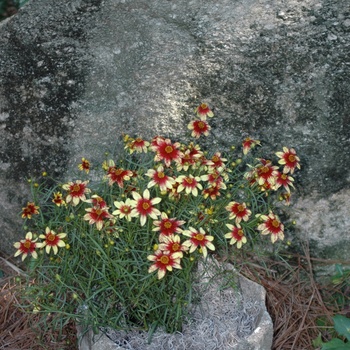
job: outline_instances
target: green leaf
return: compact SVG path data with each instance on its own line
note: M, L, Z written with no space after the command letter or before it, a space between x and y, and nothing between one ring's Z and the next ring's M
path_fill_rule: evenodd
M340 315L337 315L333 317L335 331L336 330L340 336L345 336L349 342L350 340L350 318Z
M331 341L324 344L323 343L322 350L349 350L350 348L350 343L345 343L341 340L336 338L334 339L331 340Z
M313 345L316 349L317 348L323 345L324 343L323 344L321 333L319 333L318 337L316 339L312 340Z

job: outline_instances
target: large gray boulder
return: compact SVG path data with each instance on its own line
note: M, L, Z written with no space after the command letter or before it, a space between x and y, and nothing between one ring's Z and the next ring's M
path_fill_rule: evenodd
M226 147L239 142L248 135L260 139L268 152L285 146L294 146L302 160L302 170L297 178L300 202L292 203L300 210L302 218L296 227L300 235L315 238L316 243L327 237L331 246L317 250L321 257L329 250L332 256L339 252L334 245L349 246L349 204L350 120L349 114L350 94L349 86L350 76L350 16L348 0L179 0L175 1L159 0L83 0L61 1L31 0L13 17L1 24L0 31L0 99L1 145L0 212L1 252L13 254L12 242L21 238L19 212L27 201L25 177L38 176L44 170L57 177L62 177L84 156L97 163L107 149L120 146L120 136L122 132L149 137L160 134L176 138L183 138L195 106L203 100L214 106L216 117L212 123L213 136L210 140L213 147ZM349 249L344 249L341 258L349 258ZM326 213L329 219L322 224Z

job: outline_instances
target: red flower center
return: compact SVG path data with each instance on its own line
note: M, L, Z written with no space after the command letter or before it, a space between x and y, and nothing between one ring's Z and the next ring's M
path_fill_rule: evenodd
M185 180L188 184L192 184L193 183L193 179L191 178L186 178Z
M170 257L166 256L163 255L159 260L162 264L166 264L165 265L169 263L169 258Z
M169 145L165 147L165 152L169 154L173 152L173 150L174 150L172 146Z
M122 174L123 170L124 169L117 169L113 172L117 175L118 175Z
M131 208L127 206L123 206L121 209L121 211L125 214L127 214L131 212Z

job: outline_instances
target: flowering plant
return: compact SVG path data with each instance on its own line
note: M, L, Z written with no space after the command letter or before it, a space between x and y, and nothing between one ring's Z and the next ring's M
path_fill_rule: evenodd
M193 301L192 280L198 261L223 254L234 254L241 249L254 249L254 245L268 236L272 243L284 239L284 225L277 213L281 210L276 204L279 200L288 205L293 187L292 173L300 167L300 161L294 149L285 147L275 154L276 162L252 155L261 141L246 137L239 149L232 148L229 152L206 152L196 142L182 143L158 136L149 141L123 134L124 155L117 159L107 156L100 167L93 167L85 157L78 166L80 173L78 178L61 185L45 174L40 184L30 181L34 200L21 210L27 232L24 239L14 244L17 256L21 255L23 260L30 256L28 268L29 278L26 294L35 310L44 314L59 315L61 319L75 319L80 324L98 330L102 327L112 327L116 329L154 329L159 325L169 332L180 330L188 307ZM210 128L208 120L214 114L207 104L203 103L195 110L197 117L187 125L195 140L208 135ZM100 181L89 181L89 175L93 172L102 176Z

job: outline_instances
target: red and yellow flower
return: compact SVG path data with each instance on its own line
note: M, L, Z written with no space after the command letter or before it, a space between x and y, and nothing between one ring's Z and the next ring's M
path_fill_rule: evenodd
M156 155L154 159L156 161L163 161L166 166L170 168L171 162L180 163L181 161L181 157L182 155L179 149L181 144L177 142L173 143L172 143L170 139L160 140L162 139L158 140L154 147L155 151L156 151Z
M195 177L191 174L187 175L181 175L176 178L176 182L180 184L177 188L177 192L179 193L185 190L186 194L192 194L193 196L197 196L198 194L198 189L202 190L203 188L199 181L201 181L201 177Z
M182 251L183 252L188 250L188 247L181 243L181 240L179 235L172 235L168 236L163 236L162 239L162 243L159 244L158 248L163 251L168 251L171 253L175 253L180 252L181 254L180 256L182 259L183 255Z
M259 159L260 163L256 167L256 180L260 186L264 185L267 181L272 187L275 183L275 179L278 174L278 168L277 166L273 166L271 160Z
M45 250L47 254L49 254L52 247L55 256L58 252L58 247L65 247L66 243L62 239L65 238L67 234L65 233L61 233L57 234L52 230L48 227L46 227L45 234L42 234L38 237L44 239L41 248L46 247Z
M53 195L53 197L52 202L56 204L58 206L66 205L65 201L63 199L62 193L60 192L55 192Z
M274 243L279 239L283 240L284 238L284 226L281 222L277 215L270 211L268 215L258 215L259 217L263 222L264 223L259 224L257 228L261 233L262 235L266 235L271 234L271 239L272 243Z
M204 120L193 120L195 121L191 121L188 125L188 129L191 130L192 130L191 136L197 138L199 138L201 135L208 136L211 128L209 124Z
M162 279L165 275L167 271L172 271L173 268L182 269L180 263L180 261L182 254L181 252L177 252L173 253L169 251L163 251L159 249L154 252L154 255L148 255L147 259L154 262L154 263L148 270L149 273L151 273L157 270L159 270L158 271L157 275L158 279Z
M135 201L132 201L133 207L131 214L132 217L140 216L140 222L141 226L144 226L146 222L148 216L155 220L157 220L158 215L161 215L160 211L153 206L161 202L161 198L156 197L150 200L150 193L148 189L145 189L142 196L137 192L133 190L132 195Z
M293 181L294 181L293 177L292 177L285 173L278 172L277 176L276 177L274 189L276 190L282 186L289 194L290 192L290 186L294 188Z
M149 169L145 175L151 178L151 181L148 183L147 188L150 188L156 185L159 186L160 190L163 191L171 190L175 182L174 178L171 177L165 174L164 169L165 168L162 165L158 166L157 170L153 169Z
M214 183L214 185L207 187L209 188L204 189L202 193L204 198L208 198L209 197L213 200L215 200L218 196L222 195L220 193L220 189L223 188L220 184L216 185Z
M209 184L213 186L220 186L220 188L225 189L226 189L226 183L225 185L224 180L226 181L228 180L228 176L227 173L218 171L217 169L211 169L211 170L209 173L209 174L201 176L201 179L204 181L208 181Z
M86 201L86 194L91 192L91 190L87 188L87 183L88 185L89 181L85 181L83 183L81 180L77 180L74 182L70 182L66 184L65 184L61 187L69 193L66 197L66 203L70 203L71 201L74 206L78 205L80 201Z
M224 161L225 163L227 160L226 158L222 158L221 156L221 152L216 152L206 164L208 165L210 169L215 169L220 172L222 172L225 167Z
M109 166L107 172L107 177L109 180L109 185L111 186L115 183L117 183L120 188L124 188L124 181L128 181L133 176L133 172L130 170L126 170L122 168L117 168L114 163L113 161L109 161Z
M237 248L240 249L244 243L245 244L247 241L247 239L242 228L239 224L236 224L236 226L231 224L226 224L226 225L230 230L230 232L226 234L225 235L224 237L228 239L230 239L230 245L232 245L236 243Z
M93 207L97 207L102 209L107 207L107 203L106 202L103 198L96 194L91 196L91 199L86 200L87 203L91 203Z
M245 155L253 148L257 145L260 145L260 141L259 140L255 140L249 137L248 137L244 139L242 144L243 148L243 154Z
M32 232L28 232L26 235L24 240L20 240L19 242L14 243L14 246L17 250L14 255L16 257L22 254L22 261L30 254L35 260L38 256L36 250L37 248L41 248L41 243L37 243L37 238L33 240L33 236Z
M176 218L168 218L168 216L165 212L161 212L161 220L157 220L153 222L154 226L155 226L152 231L159 231L160 235L159 240L162 241L163 237L168 236L170 236L176 233L181 233L182 231L181 226L185 224L185 221L181 220L177 220Z
M129 139L125 146L126 149L129 149L130 153L131 154L136 151L138 153L143 153L141 152L147 153L150 143L139 137L135 139Z
M104 207L102 208L98 206L94 207L85 209L86 212L88 213L84 215L84 220L89 221L90 226L91 225L96 224L96 228L100 231L103 227L105 219L106 220L113 219L114 217L109 213L108 212L108 207Z
M199 146L192 143L190 143L187 148L183 149L182 152L181 160L177 165L177 170L179 171L183 170L187 171L188 170L190 166L194 169L198 167L197 165L200 163L199 161L202 156L203 156L203 152L201 151Z
M38 215L39 213L39 206L36 206L34 202L27 202L27 206L23 208L22 209L22 218L27 219L31 219L32 217L32 215Z
M119 216L120 219L124 218L124 216L127 221L131 221L131 214L133 207L133 201L130 199L128 198L124 201L116 201L115 200L114 205L117 209L111 213L114 215Z
M82 159L82 160L80 164L78 166L79 170L84 171L88 174L90 170L91 166L89 161L87 159L83 158Z
M292 148L288 149L287 147L283 147L283 152L276 152L275 154L280 158L281 158L278 162L279 164L284 165L283 172L284 173L289 173L293 174L296 168L300 169L301 168L300 163L300 158L296 155L296 151Z
M189 253L193 253L197 248L198 247L200 247L204 257L206 257L208 252L207 249L214 251L216 247L211 243L214 239L214 237L206 234L202 227L197 230L193 227L189 227L189 230L186 230L181 233L184 235L190 237L190 239L185 241L183 245L188 247L190 248Z
M225 208L230 213L229 215L229 219L235 219L237 225L238 224L243 220L244 221L248 221L251 214L251 210L247 209L246 203L241 203L233 201L229 203L228 204Z
M207 116L209 117L213 117L214 115L214 114L209 107L209 105L205 103L201 103L195 110L195 112L197 115L199 117L204 120Z

